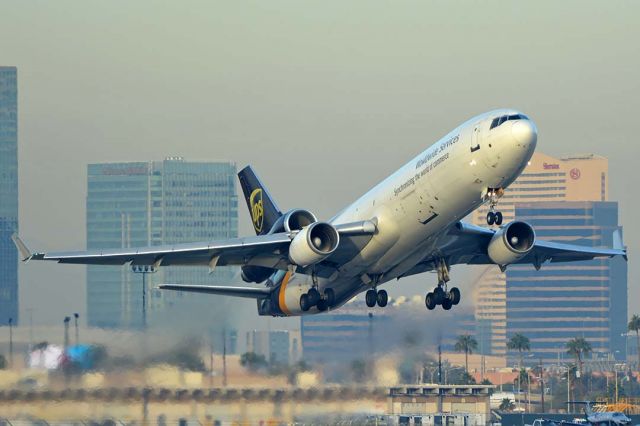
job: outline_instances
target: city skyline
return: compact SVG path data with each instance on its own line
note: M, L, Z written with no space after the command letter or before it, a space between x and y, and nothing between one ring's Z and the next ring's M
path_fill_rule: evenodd
M631 259L629 266L630 300L639 299L638 268L633 261L640 235L633 218L640 205L624 184L635 175L635 127L626 117L638 108L638 45L638 29L633 20L640 6L628 2L614 9L595 3L538 4L521 6L424 4L408 9L394 8L383 13L373 5L364 17L351 6L330 5L311 14L303 6L289 3L278 20L265 6L213 5L196 10L142 2L130 6L127 20L104 5L90 7L77 3L77 14L52 4L41 5L36 15L32 6L14 3L4 10L0 28L3 62L20 68L21 234L33 249L81 249L86 239L83 228L85 165L91 162L133 160L178 155L196 159L233 159L240 167L251 162L282 207L305 207L326 219L458 123L477 113L502 106L514 106L533 117L540 129L539 150L554 156L590 151L609 158L612 166L610 197L621 202L621 218ZM33 309L35 323L57 322L64 312L74 311L84 298L82 267L28 264L20 267L22 309ZM429 274L388 285L391 295L422 293L435 284ZM469 293L471 274L466 268L454 268L452 279ZM251 234L248 213L240 209L240 235ZM483 23L504 15L506 27L486 29ZM155 25L164 18L174 23L171 30ZM511 53L500 56L489 46L501 46ZM555 18L567 12L576 18L567 22ZM526 15L533 25L518 25ZM619 64L612 79L611 63ZM244 22L241 28L229 23Z

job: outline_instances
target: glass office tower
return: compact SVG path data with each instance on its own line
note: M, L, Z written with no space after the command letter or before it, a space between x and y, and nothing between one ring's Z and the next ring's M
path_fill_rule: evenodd
M17 251L11 240L11 236L14 232L18 232L18 169L17 146L17 67L6 67L0 66L0 325L7 325L11 317L15 325L18 321L18 266Z
M169 158L163 161L92 164L88 165L87 217L87 249L118 248L204 241L238 237L236 181L236 165L228 162L187 162L180 158ZM87 274L87 311L89 325L100 327L139 327L143 324L142 307L142 275L132 273L131 267L103 266L89 266ZM230 283L234 274L234 268L219 267L210 275L206 267L162 267L157 273L146 276L148 323L162 321L173 308L172 317L188 311L189 302L197 302L198 297L189 294L154 290L154 285L162 282L192 284ZM214 297L210 299L212 306L217 303Z
M627 317L627 265L625 259L619 257L577 262L544 264L538 272L530 265L511 265L506 272L506 305L507 339L516 333L522 333L531 340L531 363L555 361L566 353L566 342L577 337L584 337L592 346L594 355L603 358L613 356L622 361L625 355L625 337ZM612 247L614 232L622 233L622 228L618 224L618 204L614 202L540 202L536 203L515 203L515 213L518 218L531 224L536 230L537 239L595 247ZM519 355L515 352L509 352L513 362Z

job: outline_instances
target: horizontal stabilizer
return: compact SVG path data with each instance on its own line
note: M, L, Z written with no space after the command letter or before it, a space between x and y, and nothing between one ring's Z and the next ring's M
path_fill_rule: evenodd
M268 288L237 287L229 286L218 286L196 285L166 284L160 284L157 288L164 290L169 290L190 292L222 295L247 298L260 299L269 297L273 289Z
M13 233L11 237L14 243L20 254L21 260L24 262L28 261L32 256L31 252L29 250L25 244L16 233Z

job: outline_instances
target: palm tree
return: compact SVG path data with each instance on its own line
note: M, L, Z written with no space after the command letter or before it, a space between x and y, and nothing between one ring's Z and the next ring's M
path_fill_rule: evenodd
M519 368L522 369L523 359L523 351L530 351L530 342L529 338L520 333L515 333L511 338L507 344L507 348L511 350L517 350L519 353L519 361L520 363Z
M500 411L511 411L515 409L515 404L512 400L508 398L504 398L501 402L499 408Z
M567 353L575 357L579 367L580 376L582 377L582 373L583 357L589 354L592 350L591 344L582 337L577 337L567 342Z
M478 344L474 337L467 334L463 335L457 336L457 340L454 348L456 351L465 353L465 370L468 374L469 370L468 369L468 355L474 353L472 352L478 348Z
M637 340L638 356L638 365L637 367L640 372L640 315L636 314L631 318L631 319L628 324L628 330L631 331L635 331Z

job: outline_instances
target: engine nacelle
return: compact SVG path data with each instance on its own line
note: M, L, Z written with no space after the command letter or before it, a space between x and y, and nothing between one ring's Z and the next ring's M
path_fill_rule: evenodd
M241 276L242 280L248 283L261 283L268 279L274 271L274 269L266 267L251 265L245 265L241 267Z
M292 263L303 267L320 262L334 252L338 246L339 242L339 234L335 227L328 223L322 222L316 222L304 227L303 227L293 239L289 247L289 259Z
M514 221L499 229L492 238L488 246L488 257L495 263L502 266L508 265L518 261L527 255L533 247L535 242L535 233L533 228L525 222Z
M317 222L316 216L310 211L302 209L292 209L280 217L273 225L269 233L271 234L285 231L288 232L300 230L304 227L316 222Z

